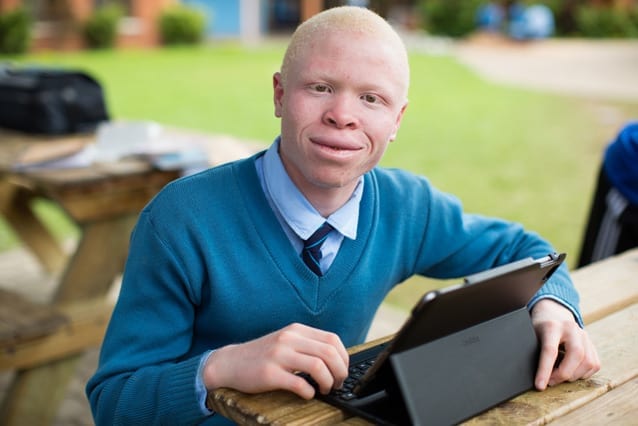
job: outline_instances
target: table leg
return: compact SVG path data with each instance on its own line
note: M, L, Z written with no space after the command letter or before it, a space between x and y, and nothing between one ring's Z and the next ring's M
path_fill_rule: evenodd
M107 294L114 280L122 271L127 257L130 234L137 219L137 213L100 221L81 224L81 237L76 250L69 262L60 282L53 300L56 303L79 300L101 296Z
M4 181L0 183L0 211L24 243L38 259L48 273L54 274L61 271L68 257L55 238L34 214L31 208L32 196L26 189L14 186Z
M59 410L60 405L66 395L67 387L82 355L75 355L61 360L54 361L38 367L17 371L0 408L0 424L7 426L38 425L45 425L52 424Z

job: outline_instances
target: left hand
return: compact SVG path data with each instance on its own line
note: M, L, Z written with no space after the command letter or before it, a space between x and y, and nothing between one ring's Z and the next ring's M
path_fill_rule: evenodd
M552 386L567 381L573 382L579 379L588 379L600 369L600 362L597 352L586 331L579 327L572 313L565 307L551 299L543 299L536 303L532 310L531 315L533 325L540 342L541 347L539 364L535 379L535 387L539 390L544 390L548 386ZM555 369L555 364L559 354L559 349L564 349L564 357Z

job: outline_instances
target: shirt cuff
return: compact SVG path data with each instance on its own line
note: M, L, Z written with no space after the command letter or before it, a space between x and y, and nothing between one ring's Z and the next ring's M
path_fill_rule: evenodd
M574 319L581 329L585 328L584 327L584 323L579 311L574 307L567 302L557 297L552 295L545 294L543 295L538 295L532 298L528 304L528 310L531 312L535 304L541 300L545 299L549 299L554 301L560 304L571 312L574 317Z
M208 408L206 403L208 392L204 384L203 377L204 367L210 355L215 351L211 350L204 353L201 357L196 376L195 386L195 390L196 394L202 413L207 416L214 414L216 412Z

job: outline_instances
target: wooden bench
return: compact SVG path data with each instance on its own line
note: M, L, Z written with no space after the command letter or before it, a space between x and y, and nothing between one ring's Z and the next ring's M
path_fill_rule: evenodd
M56 305L34 303L15 293L5 290L0 290L0 371L16 371L16 376L2 404L0 411L0 425L46 424L50 419L52 414L46 407L54 408L58 404L49 404L51 399L62 399L64 395L64 387L52 393L56 386L52 383L43 383L37 380L19 380L21 376L40 370L49 374L60 365L55 362L77 356L90 348L98 347L101 343L113 306L101 298ZM39 405L42 400L48 402ZM51 376L56 376L55 371Z
M0 290L0 371L29 368L65 357L71 354L82 352L86 349L100 345L113 308L112 302L100 300L90 300L53 306L46 304L34 303L19 295L6 290Z

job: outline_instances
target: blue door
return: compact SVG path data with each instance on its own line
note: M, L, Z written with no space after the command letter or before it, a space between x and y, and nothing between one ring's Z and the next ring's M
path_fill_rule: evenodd
M198 8L206 13L207 17L206 34L209 37L221 38L230 37L240 37L240 0L182 0L183 4Z

